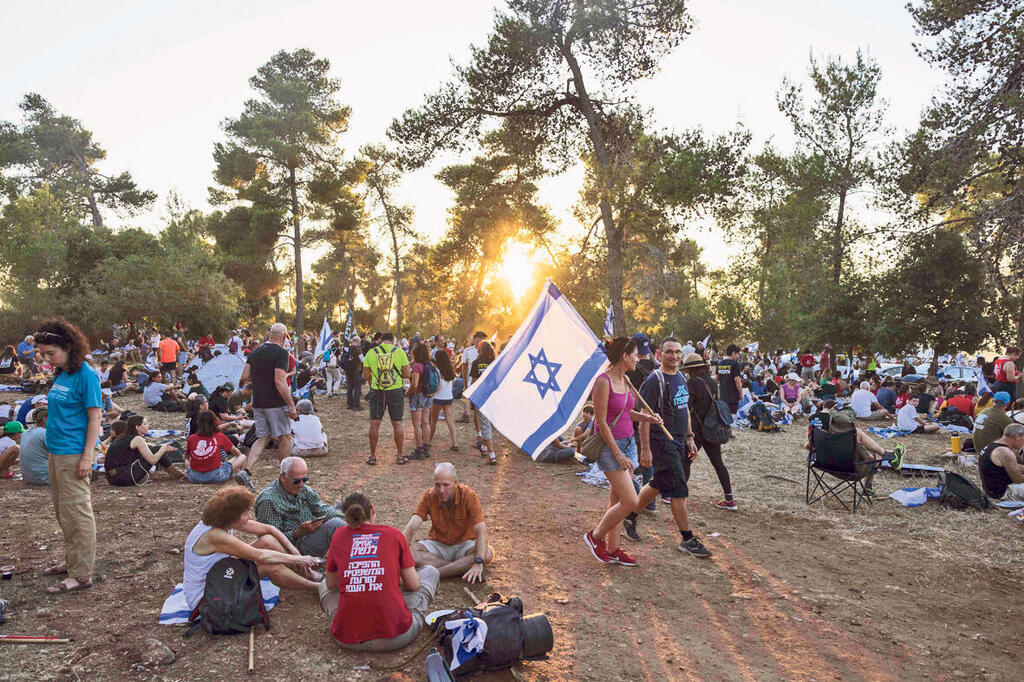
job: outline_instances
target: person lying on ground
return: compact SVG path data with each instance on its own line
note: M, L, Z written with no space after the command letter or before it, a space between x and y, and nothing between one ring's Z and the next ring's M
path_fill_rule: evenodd
M144 436L150 426L144 415L132 415L125 421L118 421L111 425L111 441L106 453L104 461L105 472L109 483L116 486L129 486L140 485L147 480L151 467L155 466L167 472L170 477L177 480L185 479L185 473L176 467L166 455L173 448L168 444L162 445L156 452L152 451Z
M9 421L0 430L0 479L11 479L14 475L9 468L18 461L20 452L20 442L25 428L19 421Z
M857 419L867 421L884 419L893 416L890 412L877 402L874 395L870 392L870 383L867 381L862 381L859 388L853 392L850 401L850 406L853 410Z
M407 538L395 528L376 524L376 513L372 504L364 494L356 492L348 495L340 504L346 523L334 534L327 557L325 578L319 587L321 608L331 617L331 634L342 648L358 651L392 651L406 646L416 640L425 623L424 615L437 591L441 575L433 565L423 565L418 571Z
M255 561L260 577L268 577L276 585L284 589L299 589L315 592L321 576L313 570L319 563L319 558L301 555L291 542L277 528L252 520L250 512L254 497L252 492L243 487L231 485L220 488L205 504L201 520L190 532L184 546L184 564L183 591L189 610L195 609L204 594L207 574L214 564L221 559L229 556ZM248 544L234 536L234 530L257 536L255 543ZM299 572L288 567L295 566Z
M313 403L307 399L301 399L296 404L298 419L292 421L292 431L293 437L292 454L300 458L315 457L322 457L328 455L328 440L321 421L319 417L313 414Z
M253 491L250 472L246 468L247 458L227 436L218 430L218 422L216 416L208 410L199 411L194 423L196 429L188 436L186 450L186 460L188 464L187 477L189 482L198 484L215 483L223 483L233 478L242 485Z
M161 411L184 411L186 396L174 386L164 383L164 375L158 371L151 381L147 383L143 391L143 401L146 407Z
M897 471L901 469L905 453L905 445L897 444L893 451L886 451L873 439L862 430L855 427L855 423L848 414L840 411L832 414L830 421L830 433L844 433L856 430L856 440L855 463L863 462L888 461L893 469ZM874 496L873 474L865 478L865 495Z
M896 425L898 429L914 434L933 433L940 430L940 425L935 423L928 423L918 412L917 407L919 402L917 396L911 396L905 405L897 410L897 420Z
M1018 454L1024 446L1024 425L1013 423L1006 426L1001 437L991 442L979 452L979 473L983 489L988 496L998 501L1024 501L1024 468L1020 463Z
M975 450L979 452L991 443L1001 437L1006 426L1014 422L1006 413L1007 408L1011 400L1010 395L1004 391L999 391L994 394L992 406L982 411L975 420L975 424L972 436Z
M471 583L484 581L484 566L492 561L493 553L487 542L487 532L481 505L478 496L470 487L457 482L455 466L448 462L442 462L435 465L433 486L423 493L415 511L402 532L410 545L423 521L429 518L432 522L427 539L418 541L418 546L412 550L416 566L432 566L437 568L442 578L458 576Z
M300 548L302 553L321 557L325 556L335 530L344 525L342 511L321 501L316 491L308 485L309 476L307 463L300 457L290 455L280 462L280 476L261 491L256 498L255 511L257 519L280 530L286 538Z

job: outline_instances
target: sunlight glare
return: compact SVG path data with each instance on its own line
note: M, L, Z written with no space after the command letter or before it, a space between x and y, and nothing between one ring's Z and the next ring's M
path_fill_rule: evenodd
M516 300L520 299L529 289L532 283L533 270L532 253L528 246L519 242L510 242L506 247L501 267L501 273Z

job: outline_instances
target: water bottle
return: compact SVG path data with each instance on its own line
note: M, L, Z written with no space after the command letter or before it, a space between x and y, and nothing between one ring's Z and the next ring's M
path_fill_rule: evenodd
M951 435L951 449L953 454L958 454L962 452L961 439L958 434Z

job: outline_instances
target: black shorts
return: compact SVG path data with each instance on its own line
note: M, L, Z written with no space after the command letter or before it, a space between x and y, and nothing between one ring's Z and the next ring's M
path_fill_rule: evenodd
M405 393L403 387L387 390L371 389L367 397L370 408L370 421L381 421L387 412L392 422L399 422L403 420L405 402L404 397Z
M175 371L177 367L177 362L163 362L161 365L161 370L165 372L168 371Z
M671 442L658 439L651 439L650 444L652 453L653 477L649 484L663 496L667 496L671 498L688 498L688 488L682 458L685 454L685 440L681 442Z

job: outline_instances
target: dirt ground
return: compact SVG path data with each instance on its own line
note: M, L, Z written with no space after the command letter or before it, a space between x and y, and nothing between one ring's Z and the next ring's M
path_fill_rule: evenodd
M881 500L855 515L804 502L804 421L773 435L743 431L724 450L741 510L732 514L712 506L722 493L706 457L695 463L689 507L694 528L715 554L705 562L676 551L679 538L665 506L641 518L642 543L627 545L640 562L639 568L599 565L580 540L601 515L608 493L581 483L574 474L583 466L537 464L505 442L499 443L499 465L490 467L471 446L471 427L458 424L461 453L444 453L443 429L433 458L396 467L388 425L381 429L386 448L377 467L365 465L367 412L348 412L340 398L317 402L329 435L332 455L310 462L311 484L330 502L357 488L370 495L381 521L402 528L430 479L434 462L448 458L481 497L496 558L483 586L472 587L481 598L491 591L521 596L528 612L546 612L555 630L555 648L547 661L527 662L516 669L529 680L1019 679L1024 527L1001 512L953 512L935 504L909 510L884 497L896 488L930 483L884 472L875 481ZM0 678L16 680L196 680L245 675L246 638L195 636L185 641L182 629L157 625L160 606L182 575L182 546L212 488L171 481L159 473L151 485L130 489L110 487L103 479L93 484L93 502L99 530L97 574L103 579L88 591L62 596L45 595L43 589L54 581L40 570L62 558L62 544L47 490L0 480L0 563L16 565L14 580L0 583L0 596L11 603L1 634L73 636L71 645L1 645ZM341 652L332 642L314 595L285 592L271 615L273 629L256 635L256 673L264 679L373 680L384 674L363 669L368 655ZM950 440L944 435L906 437L909 462L941 464ZM140 665L140 650L148 638L156 638L174 650L177 659L168 666ZM461 581L444 582L434 603L437 608L470 605ZM273 480L276 457L263 457L255 473L257 488ZM182 428L182 415L149 414L155 428ZM425 680L422 654L404 672ZM398 662L410 651L376 657L379 662ZM481 679L512 680L508 670ZM119 401L138 410L139 395Z

